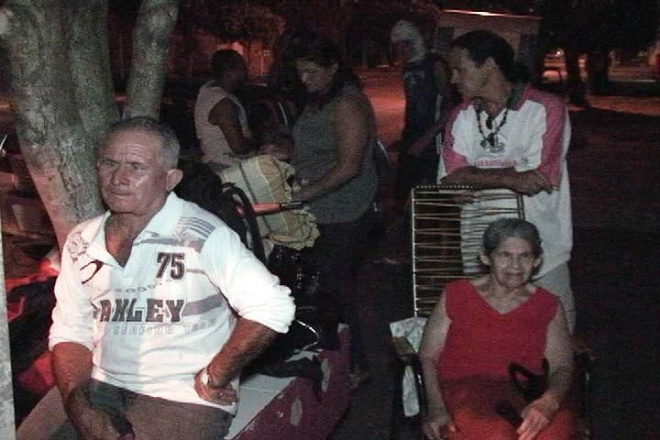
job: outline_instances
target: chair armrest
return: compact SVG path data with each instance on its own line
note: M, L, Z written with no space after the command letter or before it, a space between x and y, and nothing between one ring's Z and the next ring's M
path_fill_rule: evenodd
M583 340L577 337L573 337L571 341L572 348L576 362L580 368L586 367L589 368L593 363L597 357L595 353L591 350Z
M404 366L411 368L414 382L417 393L420 411L421 416L427 415L428 405L426 395L422 368L419 356L407 339L402 337L393 337L392 340L394 351L398 358Z
M392 340L393 348L395 353L401 362L402 362L406 365L410 365L412 358L417 357L417 354L415 350L406 338L402 337L393 337Z

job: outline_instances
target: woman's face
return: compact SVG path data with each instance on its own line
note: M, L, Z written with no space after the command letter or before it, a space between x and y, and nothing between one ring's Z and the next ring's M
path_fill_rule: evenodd
M296 69L301 81L304 85L309 93L318 93L322 92L328 88L332 81L335 73L337 72L338 66L336 63L328 67L324 67L312 61L300 60L296 60L295 63Z
M489 256L481 255L482 262L490 267L490 273L498 285L511 289L518 288L525 286L529 281L535 269L540 265L541 261L540 257L535 256L532 245L526 240L518 237L510 237L504 239L496 249Z

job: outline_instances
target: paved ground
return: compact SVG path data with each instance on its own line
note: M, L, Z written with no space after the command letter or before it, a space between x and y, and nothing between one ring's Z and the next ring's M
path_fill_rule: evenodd
M573 200L575 245L571 264L573 283L579 316L577 331L597 356L593 374L596 438L600 440L613 439L660 439L660 383L657 378L660 337L660 307L658 303L660 255L660 236L657 225L660 220L660 96L658 85L645 81L640 87L639 83L619 83L618 91L622 96L590 97L592 107L586 109L570 108L574 131L569 161ZM369 263L372 258L386 252L401 241L401 230L393 226L384 239L373 243L372 253L358 270L361 287L362 318L370 330L367 340L369 356L373 365L374 380L354 394L351 410L332 438L336 440L382 440L390 438L390 429L394 364L389 345L388 322L411 315L410 273L406 266L386 266ZM395 139L390 131L397 118L397 103L387 98L392 92L384 93L391 85L385 77L367 80L367 88L382 119L380 126L391 128L380 137L387 140ZM373 80L382 84L372 91Z

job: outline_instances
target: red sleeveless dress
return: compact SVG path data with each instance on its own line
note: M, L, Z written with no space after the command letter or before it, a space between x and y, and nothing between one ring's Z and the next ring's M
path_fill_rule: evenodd
M508 373L508 365L514 361L536 374L542 374L542 361L544 356L548 326L556 314L558 303L556 297L546 290L539 288L529 300L508 313L501 314L491 307L468 280L459 280L448 285L446 289L446 303L447 313L452 322L448 332L446 343L438 361L438 376L445 403L459 431L453 438L470 439L518 439L515 429L494 411L498 401L507 400L520 412L526 405L524 398L511 384ZM538 436L538 440L551 440L571 439L574 432L574 421L570 411L563 408L557 414L550 425Z

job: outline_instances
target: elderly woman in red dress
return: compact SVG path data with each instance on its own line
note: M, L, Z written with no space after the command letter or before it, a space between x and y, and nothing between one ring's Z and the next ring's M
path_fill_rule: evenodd
M485 232L481 260L490 270L488 274L473 280L459 280L448 285L425 328L420 353L430 408L422 426L428 439L517 439L521 440L544 439L548 440L571 439L575 430L571 412L562 403L570 386L573 372L573 359L567 322L561 305L553 294L530 283L531 276L541 262L541 242L536 226L523 220L508 218L494 221ZM509 376L509 366L514 363L537 375L544 375L544 358L549 363L547 389L529 403L513 386ZM495 410L500 402L506 402L522 417L517 423L509 422Z

